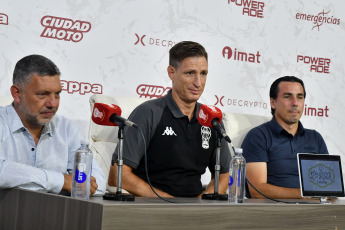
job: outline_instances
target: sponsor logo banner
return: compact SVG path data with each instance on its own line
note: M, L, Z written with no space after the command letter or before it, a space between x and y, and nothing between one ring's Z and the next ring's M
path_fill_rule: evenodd
M330 10L326 12L323 9L323 11L317 14L316 14L296 13L296 20L308 21L313 22L313 25L312 30L316 28L317 28L318 31L320 31L320 27L325 24L332 25L340 25L340 19L336 18L330 14Z
M139 97L143 97L148 98L146 97L153 98L159 98L166 95L171 88L172 87L166 87L154 85L150 85L142 84L138 86L136 90L137 94L141 96Z
M6 14L0 13L0 24L7 25L8 25L8 16Z
M254 53L249 53L242 51L237 50L237 48L234 49L234 51L231 47L227 46L223 48L222 52L222 56L227 59L232 59L236 61L248 62L255 63L261 63L260 60L261 55L259 51L257 51L255 55Z
M61 80L60 81L62 86L62 90L65 91L66 91L70 94L78 93L81 95L85 95L86 93L101 94L102 94L103 89L102 85L98 84L92 84L84 82L69 81Z
M171 48L173 46L179 42L177 42L166 39L159 38L149 37L145 35L140 35L136 33L135 32L136 40L134 44L134 45L147 46L147 45L154 46L163 47L167 47Z
M83 39L83 34L89 32L91 29L91 25L89 22L83 21L78 20L74 21L71 19L59 17L51 16L44 16L41 20L41 24L44 28L45 27L43 31L40 36L43 37L55 39L68 41L79 42Z
M314 57L309 56L305 55L297 55L297 63L299 63L301 62L305 64L310 65L310 72L323 73L329 74L330 72L330 67L331 59L328 58Z
M228 4L231 5L235 5L243 8L242 13L242 15L250 16L251 17L262 18L264 17L263 12L265 4L265 3L261 1L247 0L227 0Z

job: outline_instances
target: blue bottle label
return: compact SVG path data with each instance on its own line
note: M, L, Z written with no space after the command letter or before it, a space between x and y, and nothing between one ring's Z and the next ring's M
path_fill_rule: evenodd
M229 176L229 185L230 187L233 183L233 177L231 176Z
M84 172L80 172L77 168L75 175L75 181L79 183L82 183L86 181L87 177L87 176Z

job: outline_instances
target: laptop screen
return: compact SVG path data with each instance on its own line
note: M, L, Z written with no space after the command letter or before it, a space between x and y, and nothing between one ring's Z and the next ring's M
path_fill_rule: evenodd
M303 197L344 197L344 189L342 172L341 161L340 156L334 155L316 154L312 154L300 153L297 155L298 160L299 174L301 189L301 193Z

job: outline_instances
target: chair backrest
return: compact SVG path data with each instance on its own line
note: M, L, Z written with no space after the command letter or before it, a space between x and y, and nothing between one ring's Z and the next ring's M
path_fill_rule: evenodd
M117 136L118 132L118 126L102 126L95 124L90 118L89 131L88 137L90 144L90 149L92 150L94 158L96 159L104 173L107 182L108 178L112 156L116 147L118 140ZM130 97L114 97L103 95L92 95L89 100L91 112L93 111L93 107L95 103L114 104L118 106L122 109L121 117L127 118L134 109L140 104L148 100L149 99L144 98ZM107 185L107 191L113 191L116 189Z
M265 122L269 121L273 117L269 116L251 115L245 114L227 113L223 113L223 122L227 133L231 139L233 144L235 148L237 148L241 147L242 142L249 130L250 130L255 127L260 125Z
M13 101L13 97L11 96L0 96L0 106L5 106L11 104Z

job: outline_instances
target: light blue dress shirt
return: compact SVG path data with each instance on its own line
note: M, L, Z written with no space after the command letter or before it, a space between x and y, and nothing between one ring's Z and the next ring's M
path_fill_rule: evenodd
M78 129L72 122L61 116L55 115L49 124L45 125L38 143L36 147L33 137L24 126L14 108L12 104L5 107L0 107L0 188L11 188L16 187L25 189L55 193L59 193L62 189L64 182L64 175L73 172L74 156L75 152L80 146L83 138ZM105 176L94 158L93 160L92 167L92 174L96 179L98 187L96 194L104 194L106 187Z

